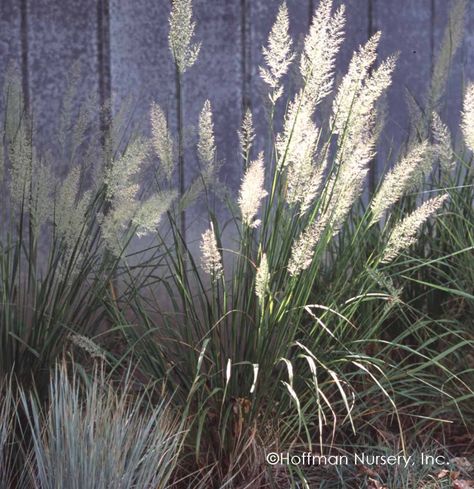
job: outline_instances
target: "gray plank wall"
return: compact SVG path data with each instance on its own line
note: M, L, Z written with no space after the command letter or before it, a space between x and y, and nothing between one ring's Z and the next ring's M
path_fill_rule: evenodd
M54 145L61 98L64 94L72 64L79 60L83 73L79 81L79 98L81 102L93 93L101 103L110 99L115 110L131 96L134 120L146 131L148 127L148 111L151 100L157 101L168 113L172 127L176 126L176 94L174 74L167 41L170 0L0 0L0 74L13 60L20 69L24 88L39 131L39 144ZM213 104L219 159L223 161L222 176L232 188L237 189L242 170L238 156L236 132L245 106L252 107L258 128L264 129L265 119L262 103L262 85L258 76L258 66L262 62L261 45L265 42L281 0L194 0L194 8L198 38L203 44L198 62L184 77L183 89L186 125L195 128L204 99L209 98ZM407 131L407 113L404 102L406 88L420 99L425 93L438 46L448 19L449 0L347 0L347 39L341 54L338 71L342 73L350 58L351 52L377 30L384 31L379 55L384 56L400 51L400 58L392 89L389 96L389 119L377 164L379 169L387 164L388 148L405 139ZM460 89L465 79L474 78L474 8L469 8L466 17L466 36L454 64L443 113L453 127L457 124L461 101ZM293 37L297 45L301 43L318 0L287 0ZM186 160L187 177L190 181L197 171L195 157L190 150ZM64 163L58 162L58 172L65 173ZM256 146L260 149L264 147L263 139L257 139Z

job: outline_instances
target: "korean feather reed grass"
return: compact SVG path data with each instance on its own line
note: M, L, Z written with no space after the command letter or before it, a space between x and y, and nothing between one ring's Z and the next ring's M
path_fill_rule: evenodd
M180 223L168 212L168 221L173 239L172 244L158 233L158 241L165 251L153 276L168 294L166 309L152 288L137 290L132 299L110 310L120 325L142 372L152 380L163 379L192 423L187 445L190 465L202 476L201 487L261 487L271 483L275 474L265 463L266 451L315 449L329 454L339 440L348 443L388 426L400 439L399 450L406 450L405 427L434 431L458 405L460 399L472 399L473 391L465 377L450 370L453 358L472 348L472 339L458 327L434 317L403 294L406 273L427 263L412 254L420 233L450 206L451 191L445 186L427 188L436 152L449 155L449 146L432 143L427 136L410 144L367 202L363 193L380 132L379 102L390 86L396 55L377 62L377 48L381 34L377 33L354 53L347 72L337 88L334 81L335 62L343 39L345 19L344 8L334 9L332 0L322 0L316 9L300 57L294 56L289 38L286 6L281 7L263 54L266 65L259 71L269 90L270 125L285 94L284 77L296 58L301 82L295 93L289 94L281 132L271 135L270 152L254 154L252 116L247 110L239 134L244 171L238 197L225 196L232 218L235 247L224 249L225 231L209 204L208 228L203 232L199 258L188 249ZM198 153L217 154L211 123L199 134ZM317 126L314 115L332 95L331 114ZM438 350L444 338L450 341L449 348ZM445 129L438 123L438 134L445 139ZM158 271L163 265L167 271L165 278ZM206 198L212 189L204 184Z
M219 179L219 150L214 133L212 100L202 100L195 147L202 173L185 189L185 145L183 77L191 76L200 52L191 0L172 1L169 46L176 70L178 133L174 134L163 110L155 102L150 109L151 137L133 137L115 120L88 141L95 121L87 110L71 117L73 90L67 93L60 119L59 152L69 172L59 181L51 173L52 157L35 145L35 127L23 104L18 83L6 83L0 166L1 186L10 203L2 208L0 237L0 378L12 374L16 384L0 406L0 468L9 462L12 406L19 406L31 444L25 455L25 487L191 487L196 488L311 487L313 473L292 467L272 467L265 462L266 452L313 451L327 455L356 446L374 447L374 438L395 440L393 449L405 454L418 437L436 436L456 416L467 427L472 421L474 365L461 364L472 353L473 255L473 200L474 90L467 86L462 117L463 145L455 149L440 109L445 90L446 72L460 43L459 32L445 36L424 106L412 106L414 131L370 196L365 189L383 125L381 101L391 86L397 55L378 60L379 32L356 50L345 73L336 85L336 62L344 39L345 11L331 0L320 0L299 53L289 33L290 16L283 2L264 48L260 73L266 92L270 134L264 152L257 151L251 110L244 112L235 160L243 163L241 185L235 195ZM116 371L132 370L151 396L137 395L129 375L119 386L96 370L87 381L82 367L50 369L62 354L77 346ZM207 211L199 248L186 241L186 208L200 199ZM110 353L94 341L120 331L126 347ZM466 2L457 0L448 28L459 29ZM130 248L133 237L153 236L145 251ZM157 162L155 177L140 181L149 164ZM227 205L226 221L216 209L216 201ZM298 81L291 92L286 86L290 71ZM27 450L25 439L12 441ZM181 414L179 424L170 411Z
M143 195L138 183L139 176L149 159L150 141L139 138L126 139L118 122L112 123L107 134L94 134L94 115L82 108L76 122L70 113L72 93L66 93L58 138L60 144L55 153L35 146L36 129L25 107L18 77L12 71L6 77L4 93L4 114L1 140L0 183L5 199L1 210L0 239L0 377L14 373L16 381L40 388L40 384L47 382L50 367L63 352L71 349L75 339L93 335L108 325L103 301L111 295L118 299L114 281L120 276L121 256L125 253L132 235L142 236L155 227L175 197L172 189ZM57 161L66 161L70 168L62 180L53 173L52 165Z

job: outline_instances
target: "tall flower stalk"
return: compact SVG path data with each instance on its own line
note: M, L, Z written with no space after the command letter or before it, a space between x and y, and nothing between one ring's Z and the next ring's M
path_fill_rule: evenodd
M193 43L195 24L192 17L192 4L191 0L172 0L172 7L169 22L170 23L169 44L174 61L175 66L176 90L176 104L178 135L178 183L179 193L181 197L185 194L184 142L184 115L182 78L187 69L193 66L197 59L201 45ZM181 234L184 240L186 233L185 211L183 209L180 214L180 228Z

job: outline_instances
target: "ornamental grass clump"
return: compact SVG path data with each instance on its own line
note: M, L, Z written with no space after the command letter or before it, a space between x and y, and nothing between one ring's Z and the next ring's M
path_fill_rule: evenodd
M121 273L122 259L133 236L142 236L155 229L177 195L170 184L145 196L139 186L139 179L153 149L159 154L163 173L169 176L171 153L166 140L151 143L141 138L131 139L125 147L118 147L117 127L111 128L103 145L99 144L100 137L85 138L86 128L92 131L94 118L82 116L71 127L67 121L73 116L61 116L63 130L73 133L77 140L69 151L60 147L57 155L35 146L36 131L24 104L20 82L15 72L10 72L5 81L4 98L5 114L1 133L0 186L4 193L5 202L1 210L0 239L0 379L14 372L16 382L35 385L39 391L48 378L50 367L66 348L69 338L77 334L85 336L94 335L107 321L105 303L111 292L118 299L115 280ZM54 161L64 161L69 162L69 170L63 179L57 178L51 168ZM69 91L63 105L64 111L71 105ZM96 161L93 169L84 163L88 157ZM60 134L57 141L63 142L67 137ZM161 125L155 113L156 125Z
M287 105L280 132L271 134L267 151L256 154L253 145L255 136L250 109L245 111L239 135L240 151L235 160L245 162L238 195L224 193L232 218L230 223L220 224L210 204L207 230L203 231L199 257L192 253L183 237L182 224L168 214L168 223L174 240L160 257L155 277L169 296L162 303L152 287L112 311L144 374L154 381L163 379L175 402L189 416L190 426L186 454L197 474L195 487L239 487L240 482L263 487L274 475L263 459L267 451L306 449L327 453L347 437L365 443L366 426L383 428L389 421L399 438L401 450L406 450L404 427L422 426L430 408L441 418L443 410L457 405L458 397L442 391L442 377L461 384L465 396L472 398L472 389L443 364L471 343L463 338L448 351L438 353L426 330L449 332L441 323L430 324L423 312L403 300L403 273L417 262L410 254L420 234L449 205L450 197L441 187L425 195L435 159L443 159L443 172L451 171L456 164L446 126L433 116L433 137L411 142L368 200L364 193L382 124L379 104L391 85L396 55L377 62L377 48L382 34L376 33L354 53L346 74L335 88L335 64L344 36L345 8L334 9L332 0L322 0L316 9L299 58L295 54L288 33L289 18L283 3L263 53L264 65L259 72L269 94L271 131L277 104ZM209 102L203 102L196 149L203 168L216 158L216 148ZM300 82L293 93L286 90L285 76L291 68L298 71ZM316 114L333 95L330 115L316 123ZM443 398L442 406L425 403L435 393ZM214 188L205 187L204 198L209 200L211 189L220 198L218 180ZM416 348L407 343L410 336L420 340ZM164 245L167 239L158 232L159 242ZM167 274L160 275L158 269L164 266ZM406 357L396 361L402 351Z
M31 448L24 468L26 484L21 487L45 489L59 487L78 489L88 488L107 489L153 488L160 489L167 487L177 462L177 456L183 435L180 425L164 401L152 406L147 396L134 394L131 379L125 379L123 386L114 386L104 378L103 372L97 371L84 384L78 372L68 373L66 367L57 367L50 383L47 406L42 406L35 395L21 392L21 405L25 411L32 438Z
M320 0L299 53L289 33L291 19L283 2L262 53L261 80L268 97L269 137L264 151L256 152L252 110L244 110L235 160L242 165L240 188L233 194L219 179L219 156L211 100L200 100L195 132L184 127L183 76L191 77L202 45L196 40L191 0L172 1L168 44L176 70L176 135L159 104L150 105L151 137L138 137L121 130L117 121L86 144L87 110L70 126L71 91L67 95L61 116L60 154L70 169L62 180L53 179L49 158L33 145L35 131L16 85L7 83L0 176L11 205L4 207L0 243L0 378L12 373L21 386L0 407L0 477L12 426L12 405L19 405L28 438L14 441L24 449L24 477L32 487L160 487L230 488L275 486L278 478L287 486L310 487L312 470L270 466L265 460L267 452L317 452L323 456L356 446L374 446L374 432L396 440L397 450L407 453L409 433L433 434L454 411L474 400L469 378L473 369L456 366L474 343L461 324L473 302L472 163L454 147L440 107L449 56L441 49L423 115L414 121L415 130L372 193L366 189L383 125L382 102L391 84L398 56L377 59L381 33L376 33L354 52L346 73L336 82L336 62L344 39L345 9L331 0ZM118 385L88 365L57 369L49 375L58 358L73 348L114 373L133 370ZM186 207L202 199L207 210L198 248L187 240ZM461 127L468 150L474 151L474 88L467 86ZM434 292L462 299L461 320L431 312ZM185 159L193 133L200 174L185 188ZM119 354L96 341L121 332ZM225 222L218 219L215 205L219 201L229 207ZM460 25L462 0L449 21L451 27ZM141 181L153 160L159 162L152 178ZM142 253L133 247L144 235L151 237ZM69 131L74 142L71 152L66 150ZM290 90L286 81L291 72L295 83ZM182 414L178 424L171 411ZM93 169L82 158L97 163Z

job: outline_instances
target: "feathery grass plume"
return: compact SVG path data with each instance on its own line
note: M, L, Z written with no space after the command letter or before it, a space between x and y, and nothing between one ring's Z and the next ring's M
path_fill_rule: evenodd
M336 127L340 126L338 130L345 129L339 135L339 147L336 161L339 168L337 177L333 175L328 183L328 188L332 189L329 201L326 206L325 213L330 214L326 218L334 234L338 233L352 206L362 194L365 180L369 170L370 161L374 158L377 133L377 106L380 99L386 92L392 82L392 74L395 67L395 57L390 57L381 63L379 67L369 74L369 69L372 62L378 39L377 35L369 41L369 45L359 51L355 56L354 66L360 66L353 69L354 73L359 70L364 72L364 77L360 82L358 93L354 96L350 107L332 106L336 112L333 116ZM348 79L342 88L346 90L354 90L353 82ZM345 104L344 99L348 96L339 91L341 104ZM349 120L337 120L341 114Z
M428 150L428 142L424 141L411 149L409 153L389 171L372 201L371 206L372 215L371 224L378 222L386 211L402 197L404 193L416 184L420 175L420 171L425 163Z
M218 192L218 181L217 174L219 165L216 160L216 151L214 131L214 126L212 118L212 108L209 100L206 100L201 111L199 119L199 127L198 131L199 137L197 151L200 164L200 173L193 181L181 197L179 205L182 210L190 206L202 193L206 189L212 187L214 191Z
M332 229L334 235L338 233L351 208L363 192L364 184L366 178L369 170L369 164L375 155L375 140L373 132L376 118L375 109L372 113L367 115L365 119L366 131L354 135L345 139L344 152L341 156L338 175L332 175L328 183L328 188L332 189L328 203L325 207L325 215L324 219Z
M100 359L105 360L106 356L104 350L95 342L90 338L83 335L77 334L71 334L69 337L70 342L74 345L88 354L92 358Z
M466 0L455 0L453 7L450 12L449 16L449 20L444 33L439 53L437 55L435 60L429 93L429 103L431 109L437 109L444 94L445 94L450 67L456 53L461 45L464 31L467 2Z
M417 234L422 225L441 208L448 197L448 193L435 197L425 202L413 212L399 222L394 228L391 233L384 251L381 263L388 263L394 260L400 253L408 248L417 241Z
M156 230L163 216L169 209L174 201L177 197L177 191L173 190L169 191L164 191L152 196L144 202L140 204L132 220L137 229L136 233L138 237L141 237Z
M66 178L62 183L57 194L55 202L55 213L54 220L58 235L63 241L65 246L70 249L76 244L78 239L81 234L84 223L84 217L90 202L91 196L90 192L87 192L79 199L79 185L81 173L79 166L75 166L69 172Z
M111 204L110 210L104 217L102 223L102 228L104 237L110 249L115 252L120 252L120 234L136 214L139 204L136 198L139 188L137 181L137 177L141 169L142 165L148 154L148 143L141 139L135 139L127 148L123 155L112 163L106 170L105 174L106 194L107 201Z
M148 145L145 140L138 138L128 145L123 155L112 163L107 169L105 177L106 189L106 197L112 204L125 203L130 204L134 202L139 186L136 179L141 169L142 165L148 154Z
M293 114L299 99L298 97L290 106L283 135L277 139L277 147L284 164L287 168L287 185L286 200L289 205L300 205L300 215L305 213L316 196L323 178L326 160L317 165L315 161L316 152L320 135L320 131L313 122L306 108L301 109L297 116ZM294 119L293 129L289 126Z
M374 64L377 54L377 48L381 37L381 33L377 31L364 46L360 46L358 51L355 52L351 60L347 73L343 78L339 86L333 105L332 127L334 133L338 133L342 131L347 122L349 121L353 105L356 100L369 73L370 68Z
M200 43L192 43L193 39L195 27L195 23L192 19L192 0L172 0L172 7L169 22L170 23L169 42L170 47L174 60L179 71L182 74L196 62L200 49Z
M254 228L260 224L260 220L255 219L261 204L262 199L268 195L264 187L264 181L265 177L264 172L264 162L263 151L258 156L258 158L251 163L242 180L238 202L240 207L242 217L242 221L244 225Z
M452 147L452 140L451 133L447 125L443 123L437 112L433 112L432 117L432 132L434 143L433 149L439 159L441 167L444 171L449 172L453 170L455 162L454 159L454 153Z
M214 132L214 127L212 117L212 110L210 101L206 100L205 102L199 118L199 131L198 154L201 165L204 170L213 168L215 163L216 152Z
M317 245L328 224L328 220L329 214L325 214L321 215L304 230L292 245L290 259L287 267L288 271L291 276L298 276L302 271L307 269L310 266L313 259L315 246Z
M161 169L165 177L170 180L174 170L174 163L173 140L171 133L169 129L165 114L159 105L153 102L150 110L151 132L152 136L151 140L153 148L161 163Z
M250 152L255 135L253 124L253 119L252 114L249 108L247 108L243 119L240 131L238 133L241 153L244 159L249 160Z
M270 279L270 275L267 257L266 253L263 253L256 273L255 287L255 291L256 295L260 302L262 302L268 289Z
M33 170L33 150L31 144L31 139L23 122L18 129L18 131L9 149L9 153L11 165L10 173L11 177L10 184L10 193L12 202L19 207L26 204L29 201L31 188L31 181Z
M268 42L268 47L263 47L263 56L265 60L266 67L259 66L260 75L264 82L271 88L270 99L274 105L283 93L283 87L280 85L281 79L287 72L290 65L294 58L292 51L292 40L289 34L289 22L287 5L284 1L280 6L276 20L269 35Z
M469 149L474 152L474 83L470 82L467 86L465 93L464 98L461 127L465 141Z
M332 91L334 80L335 60L343 40L343 31L345 23L345 9L342 5L332 16L333 0L322 0L314 14L309 32L305 38L303 51L300 62L300 72L305 84L302 99L304 105L308 104L313 109Z
M360 91L353 104L349 114L347 114L349 118L346 128L346 139L350 138L356 139L358 134L367 133L367 125L370 120L370 131L373 132L376 120L376 115L377 103L384 94L386 93L392 82L392 75L396 65L397 56L390 56L379 65L364 81Z
M221 278L223 274L223 269L221 255L218 247L213 225L211 221L210 228L205 231L202 235L201 243L200 247L201 251L201 265L204 272L210 275L215 281Z
M51 210L53 206L53 200L51 194L51 188L55 188L55 177L52 172L50 167L42 162L40 162L34 166L31 184L31 200L30 204L31 208L31 216L34 228L37 230L43 224L51 217Z

